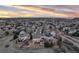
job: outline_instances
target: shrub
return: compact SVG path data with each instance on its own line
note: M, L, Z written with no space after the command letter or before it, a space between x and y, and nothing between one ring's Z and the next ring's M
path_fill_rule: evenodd
M71 35L74 36L79 37L79 32L76 32Z
M57 42L57 45L61 48L63 42L61 37L60 37Z
M49 48L53 46L52 42L50 42L46 41L44 44L45 49L46 48Z
M9 35L9 31L5 31L5 34L6 36Z

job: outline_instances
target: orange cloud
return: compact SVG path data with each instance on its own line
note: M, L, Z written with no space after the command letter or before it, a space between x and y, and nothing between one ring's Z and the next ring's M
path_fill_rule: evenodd
M68 11L64 12L66 11L62 12L64 11L60 12L61 11L54 9L56 8L46 8L37 6L29 5L15 5L11 6L16 8L26 10L24 11L19 11L17 12L13 11L9 10L11 11L4 10L0 10L0 18L3 17L34 17L39 16L43 15L41 16L46 15L59 17L79 17L79 12L69 12L71 11L67 12ZM28 12L27 10L29 10L35 12L35 13ZM69 5L69 7L70 7L70 6Z

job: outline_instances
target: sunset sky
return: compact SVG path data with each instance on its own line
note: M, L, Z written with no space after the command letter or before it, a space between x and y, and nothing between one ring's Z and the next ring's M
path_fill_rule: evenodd
M67 18L70 18L79 17L79 5L18 5L8 6L4 6L0 5L0 18L5 18L18 17L58 17L65 18L63 17Z

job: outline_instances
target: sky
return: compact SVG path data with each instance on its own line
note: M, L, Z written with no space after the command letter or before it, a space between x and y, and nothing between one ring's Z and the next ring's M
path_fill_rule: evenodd
M7 18L20 17L55 17L68 18L72 18L79 17L79 5L16 5L8 6L0 5L0 18Z

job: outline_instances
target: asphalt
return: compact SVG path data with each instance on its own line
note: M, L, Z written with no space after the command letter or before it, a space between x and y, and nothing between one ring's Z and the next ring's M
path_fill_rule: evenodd
M78 53L79 52L77 48L76 50L76 46L75 48L74 46L69 44L65 42L63 44L62 48L47 48L33 49L28 49L30 48L23 49L19 48L15 48L13 44L15 43L13 42L9 42L9 40L11 40L13 36L5 36L7 37L0 38L0 53Z

